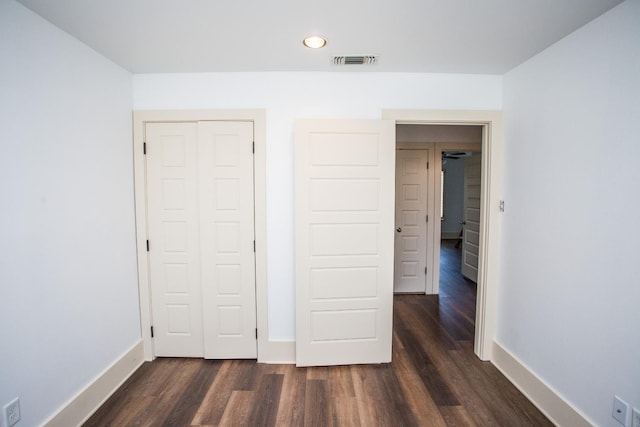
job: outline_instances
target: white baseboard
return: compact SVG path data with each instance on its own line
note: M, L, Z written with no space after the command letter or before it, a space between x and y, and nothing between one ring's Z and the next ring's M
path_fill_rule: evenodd
M47 427L60 427L79 426L85 422L129 377L144 361L143 344L141 340L124 354L66 404L54 415L43 424Z
M295 341L272 341L268 341L260 347L260 353L258 359L258 363L277 364L295 364L296 355L295 348Z
M549 385L542 380L521 361L498 343L493 341L493 352L491 362L545 415L556 425L562 427L591 427L596 424L590 422L587 417L571 405L568 401Z

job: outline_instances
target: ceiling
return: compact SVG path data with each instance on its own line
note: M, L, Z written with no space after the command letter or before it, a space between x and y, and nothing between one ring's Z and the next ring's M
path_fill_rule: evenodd
M330 0L317 3L306 0L17 0L27 7L133 73L272 71L370 71L503 74L622 1L618 0ZM378 55L376 65L332 65L332 55ZM321 33L329 42L324 49L312 50L301 45L304 36Z

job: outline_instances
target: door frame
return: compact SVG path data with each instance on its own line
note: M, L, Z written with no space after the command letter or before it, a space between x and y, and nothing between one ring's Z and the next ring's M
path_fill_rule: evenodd
M474 347L475 354L482 360L492 360L493 341L496 333L497 293L499 276L500 226L500 201L502 197L503 120L501 111L481 110L416 110L382 109L382 119L395 120L396 124L482 125L482 177L480 225L480 243Z
M144 153L145 124L151 122L186 122L209 121L253 121L255 150L254 161L254 213L256 248L255 259L256 285L256 325L258 329L257 349L258 361L277 359L279 351L277 344L269 341L267 294L266 227L266 111L261 109L244 109L240 110L139 110L133 112L133 142L134 180L138 282L141 331L145 360L150 361L155 358L151 334L152 319L148 253L146 249L146 242L148 238L146 191L146 171Z

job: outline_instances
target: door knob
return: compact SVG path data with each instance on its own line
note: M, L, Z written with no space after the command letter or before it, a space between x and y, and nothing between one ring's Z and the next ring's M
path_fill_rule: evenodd
M398 232L402 232L402 228L400 227L399 227L395 230Z

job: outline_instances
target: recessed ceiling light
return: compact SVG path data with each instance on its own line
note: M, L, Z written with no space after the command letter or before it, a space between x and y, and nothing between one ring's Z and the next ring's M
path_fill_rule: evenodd
M321 48L325 46L327 42L327 40L322 37L318 36L309 36L304 39L303 42L304 45L309 48L316 49Z

